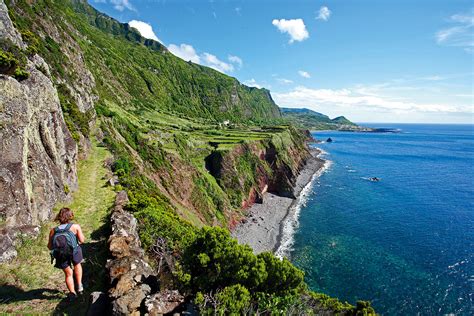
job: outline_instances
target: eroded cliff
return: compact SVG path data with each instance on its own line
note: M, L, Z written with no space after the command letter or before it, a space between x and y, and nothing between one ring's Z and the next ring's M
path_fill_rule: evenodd
M57 92L49 76L49 67L39 55L33 55L27 59L26 67L29 77L21 81L7 75L0 75L0 207L1 229L0 261L7 260L16 254L14 246L17 235L22 233L34 234L41 222L51 217L51 211L56 201L66 199L69 192L77 186L76 166L78 149L65 123ZM7 9L2 0L0 4L0 38L11 41L21 48L27 47L9 18Z

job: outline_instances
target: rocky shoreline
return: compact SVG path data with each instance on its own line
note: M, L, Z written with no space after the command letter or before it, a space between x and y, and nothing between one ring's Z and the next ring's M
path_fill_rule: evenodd
M301 171L297 178L294 190L295 199L286 197L282 197L270 192L266 193L263 198L263 203L259 204L253 204L249 210L246 218L233 229L232 234L241 244L247 244L252 247L255 253L260 253L266 251L276 252L282 241L282 237L285 223L292 210L294 205L298 202L300 194L305 187L312 181L314 175L324 169L326 161L320 158L321 151L315 148L310 150L312 156Z

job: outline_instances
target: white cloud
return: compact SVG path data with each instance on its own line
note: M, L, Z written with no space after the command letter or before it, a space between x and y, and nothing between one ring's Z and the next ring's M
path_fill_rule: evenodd
M467 52L472 53L474 50L474 38L473 34L474 30L474 12L466 14L456 14L451 16L448 20L449 22L454 24L454 26L440 30L435 35L436 40L438 44L447 46L462 47Z
M216 70L224 73L228 73L234 71L234 66L221 60L216 56L212 54L206 52L198 54L192 45L186 44L180 44L179 46L174 44L170 44L167 49L176 56L186 61L191 61L195 63L210 67ZM232 56L235 63L239 64L236 60L237 56L229 55L229 60ZM242 60L239 58L240 62Z
M110 0L110 3L113 4L114 8L119 11L123 11L126 9L133 11L137 11L136 10L129 0Z
M131 21L127 23L132 27L138 30L140 34L144 37L148 39L151 39L160 42L162 42L156 35L153 30L151 25L145 22L136 20L131 20Z
M231 72L234 70L234 66L231 64L229 64L220 60L214 55L207 53L203 53L202 56L203 64L221 72Z
M315 18L318 19L326 21L330 18L332 12L330 11L328 7L324 6L323 6L319 9L318 14L319 15Z
M278 28L281 33L287 33L290 35L290 39L289 43L293 43L295 41L302 41L308 38L309 34L304 23L303 19L293 19L289 20L283 19L277 20L279 19L273 19L272 24Z
M447 78L437 75L431 75L433 76L420 77L419 80L432 81L439 81L444 80Z
M298 73L301 77L307 78L311 78L311 76L308 72L301 70L299 70Z
M277 78L277 81L282 84L289 84L293 83L293 81L288 79L282 78Z
M243 62L241 58L237 56L229 55L228 58L229 61L234 64L238 65L239 69L240 68L243 66Z
M243 84L251 87L262 88L262 85L258 84L254 78L252 78L252 79L244 81L243 80Z
M465 112L470 110L469 108L444 104L428 103L420 103L382 96L371 93L367 93L362 89L340 89L336 90L332 89L313 89L302 86L295 88L291 91L284 93L273 93L274 100L281 106L297 107L306 106L316 108L324 107L333 109L340 108L341 112L352 110L369 112L376 111L400 113L417 112L439 112L450 113Z
M186 44L182 44L178 46L174 44L170 44L168 47L169 51L175 55L176 56L186 61L191 61L195 63L200 63L200 58L193 47L193 46Z

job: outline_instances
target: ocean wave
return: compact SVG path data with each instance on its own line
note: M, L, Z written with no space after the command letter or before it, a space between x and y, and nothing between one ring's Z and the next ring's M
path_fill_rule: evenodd
M278 249L275 251L275 255L280 258L286 257L289 258L290 254L293 249L294 239L294 235L299 225L299 217L301 210L307 203L312 192L313 187L320 175L329 169L332 163L330 160L326 160L323 167L315 173L312 177L310 181L302 190L296 200L291 207L289 211L288 215L284 220L282 228L280 243ZM322 151L318 156L318 157L327 153Z

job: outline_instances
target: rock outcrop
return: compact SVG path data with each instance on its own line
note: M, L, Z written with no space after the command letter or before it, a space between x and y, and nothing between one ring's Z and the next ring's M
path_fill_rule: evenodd
M50 78L38 69L42 69L48 75L49 67L40 56L35 55L27 61L27 70L30 74L29 78L20 82L9 76L0 75L0 239L0 262L10 259L16 255L15 240L18 234L25 230L34 235L35 227L51 217L51 210L57 201L66 199L69 192L77 187L77 146L65 123L57 92ZM20 47L25 47L21 37L13 26L4 3L0 0L0 38L7 38Z
M111 302L111 311L113 315L138 315L146 311L151 315L160 315L171 312L179 306L183 304L184 298L178 291L169 291L159 292L159 281L156 273L148 264L145 259L145 254L141 246L137 230L137 221L133 215L123 209L128 201L127 193L122 191L117 194L114 210L111 217L112 227L112 233L109 239L109 250L112 257L107 263L111 284L109 295Z

